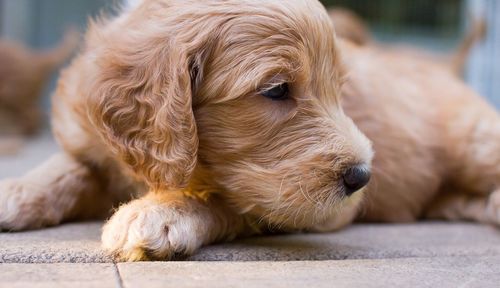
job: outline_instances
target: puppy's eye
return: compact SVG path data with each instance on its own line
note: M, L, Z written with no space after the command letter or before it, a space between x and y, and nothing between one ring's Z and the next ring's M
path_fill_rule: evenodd
M282 101L288 99L289 91L288 83L283 83L261 93L263 96L275 101Z

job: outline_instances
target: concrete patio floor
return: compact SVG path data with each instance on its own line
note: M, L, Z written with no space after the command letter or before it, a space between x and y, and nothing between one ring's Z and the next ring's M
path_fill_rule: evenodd
M469 223L454 223L428 222L404 225L368 224L358 224L337 233L285 235L253 238L206 247L184 261L164 262L114 263L100 250L99 239L102 222L88 223L73 223L42 230L16 233L0 233L0 287L216 287L454 287L500 287L500 229L488 226ZM24 146L19 156L0 157L0 178L17 176L58 150L50 136L42 136Z

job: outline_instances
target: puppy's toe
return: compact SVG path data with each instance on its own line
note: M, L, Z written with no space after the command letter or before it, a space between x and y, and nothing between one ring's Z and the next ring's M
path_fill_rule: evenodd
M178 254L191 254L203 244L202 238L203 228L199 216L185 212L165 204L157 203L153 200L147 199L139 199L131 202L121 207L106 224L103 229L102 240L102 244L105 251L111 255L118 261L167 260Z

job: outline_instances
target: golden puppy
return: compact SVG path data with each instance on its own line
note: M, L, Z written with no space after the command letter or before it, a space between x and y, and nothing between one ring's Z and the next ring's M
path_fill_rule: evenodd
M19 179L4 180L0 184L0 228L12 230L33 229L68 221L103 216L114 203L126 201L134 194L140 197L121 206L103 228L102 246L118 260L167 259L178 253L191 253L202 245L265 231L332 231L359 219L375 221L413 221L426 216L450 219L468 219L499 224L500 123L498 114L446 70L431 64L393 58L335 40L331 22L324 8L315 0L282 1L278 0L144 0L126 8L119 17L90 24L85 48L61 78L54 98L53 129L64 151ZM371 144L357 126L372 139L376 155L374 159ZM358 126L343 111L342 104Z

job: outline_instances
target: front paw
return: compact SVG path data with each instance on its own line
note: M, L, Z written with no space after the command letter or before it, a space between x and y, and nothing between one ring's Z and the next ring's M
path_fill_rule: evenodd
M46 205L51 199L39 197L38 191L39 187L27 185L20 180L16 179L7 179L0 181L0 231L16 231L41 228L41 227L54 225L59 222L59 213L47 208Z
M209 223L194 211L182 203L161 203L154 199L138 199L120 207L103 228L102 241L103 248L118 261L169 260L175 255L182 254L188 255L192 253L203 244L208 232Z

